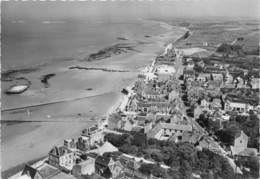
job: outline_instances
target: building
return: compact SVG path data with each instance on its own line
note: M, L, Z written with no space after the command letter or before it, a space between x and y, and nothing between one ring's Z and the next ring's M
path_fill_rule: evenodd
M66 171L71 171L75 163L76 157L75 153L70 150L67 148L63 146L59 147L55 146L50 151L48 155L48 160L49 164L57 168L59 168Z
M44 179L51 178L61 173L61 171L55 167L52 166L48 164L44 161L39 161L41 162L37 163L37 166L33 165L34 166L25 165L23 170L21 174L17 179Z
M104 137L103 130L98 128L95 126L83 130L80 137L79 136L78 140L76 144L77 148L78 149L82 152L86 152L87 151L92 147L93 147L98 144L103 142L104 141Z
M203 70L204 73L217 74L225 74L226 72L226 70L220 66L221 67L213 66L205 66Z
M74 139L68 139L64 140L64 147L65 147L70 150L73 151L77 150L76 149L76 143Z
M132 131L133 128L135 123L132 119L127 118L127 120L126 118L123 122L122 120L122 129L126 131Z
M74 165L72 171L72 176L73 174L76 178L80 178L80 176L85 175L90 175L94 173L95 173L95 159L91 157L88 157L87 160L86 160Z
M121 155L119 159L120 162L123 167L123 172L126 173L130 174L134 174L135 170L136 172L140 166L141 165L137 162L136 162L134 158L129 157L125 155Z
M164 102L148 101L139 100L141 101L137 101L134 103L132 103L132 105L130 109L134 111L134 112L151 113L169 114L173 109L173 105L169 104L171 103L167 101Z
M210 104L208 100L204 98L204 99L201 100L201 102L200 107L204 109L209 109L209 106Z
M216 73L212 73L214 74L211 74L214 81L223 81L224 77L223 74Z
M199 73L197 77L196 78L197 81L202 82L202 83L210 80L211 75L208 73Z
M194 144L198 144L203 135L204 134L202 134L199 132L198 131L188 132L185 131L182 136L181 140L178 141L183 142L188 142Z
M193 70L193 69L195 65L192 59L190 58L188 58L187 61L187 67L186 65L187 70Z
M144 129L144 133L145 133L149 132L152 128L153 124L152 122L145 122Z
M111 159L106 157L100 156L98 156L95 161L95 173L96 173L105 178L110 178L112 175L110 168L109 169L109 165L112 161L112 163L114 162L112 158Z
M80 136L78 139L77 144L76 142L77 146L77 150L78 148L81 152L85 152L89 150L90 148L89 142L89 138L84 136Z
M260 78L252 78L250 82L252 90L253 89L259 89L260 87Z
M155 72L159 74L167 74L171 75L175 73L175 68L173 66L165 65L160 65L156 66Z
M236 155L243 151L247 148L248 140L249 137L242 131L240 132L238 132L240 133L236 135L234 140L234 144L235 145L231 146L231 151L233 155Z
M174 135L175 135L180 138L179 136L183 136L182 135L184 131L188 132L192 132L192 126L188 124L186 125L177 124L167 123L158 123L156 126L147 133L147 137L150 138L154 138L160 140L166 140L170 137Z
M194 80L195 78L195 71L193 70L185 69L183 72L184 79L187 80L189 79Z
M94 146L95 144L100 143L104 141L104 137L103 130L98 128L97 126L94 126L83 130L81 136L84 136L89 138L89 144L90 146Z
M108 119L108 129L114 130L115 129L120 129L122 125L122 118L120 114L118 113L114 113L110 115Z
M28 165L25 165L25 166L22 172L21 177L18 177L22 179L22 178L24 179L28 178L26 179L44 179L43 177L38 170Z
M222 101L218 98L214 98L210 105L212 109L217 110L221 110L222 108Z
M253 148L247 148L248 141L249 137L242 131L240 131L235 137L234 141L234 145L232 146L231 147L231 154L235 156L246 157L258 156L257 155L257 149Z
M245 101L241 100L232 99L228 99L225 101L225 105L224 109L227 111L234 111L242 113L245 112L249 112L249 111L254 109L254 107L250 104Z
M166 91L164 92L160 89L154 88L156 87L147 86L143 89L142 93L142 97L146 98L148 100L160 100L164 99L165 101L165 98L164 98L166 95L167 94Z
M169 94L169 101L172 101L178 98L179 98L179 93L174 90L172 90Z
M228 72L226 74L225 72L224 78L223 78L225 82L225 84L229 84L233 83L234 80L232 75Z
M111 172L112 178L116 178L120 176L120 174L121 176L123 172L123 168L124 168L122 164L121 165L120 161L113 161L115 162L110 162L109 167L109 168Z

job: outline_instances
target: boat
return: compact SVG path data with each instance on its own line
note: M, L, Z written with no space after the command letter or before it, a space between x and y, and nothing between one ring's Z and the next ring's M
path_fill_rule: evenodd
M10 86L6 91L6 94L19 94L25 92L29 87L29 85L14 85Z

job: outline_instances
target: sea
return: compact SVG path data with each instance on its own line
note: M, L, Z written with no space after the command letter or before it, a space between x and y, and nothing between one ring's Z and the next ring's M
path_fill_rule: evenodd
M143 38L144 35L152 36L163 32L166 30L156 23L142 20L143 19L135 20L103 20L98 19L94 20L78 19L58 19L54 20L44 19L22 19L10 20L2 19L2 71L13 69L27 68L48 63L55 61L63 61L63 60L83 58L89 54L105 47L119 42L118 37L136 39Z

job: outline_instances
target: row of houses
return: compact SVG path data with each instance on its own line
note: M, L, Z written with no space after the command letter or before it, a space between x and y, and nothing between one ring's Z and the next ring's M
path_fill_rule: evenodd
M19 178L22 179L41 179L52 178L56 179L61 178L71 178L69 179L75 178L79 179L90 178L95 178L106 179L110 178L117 179L129 179L133 178L138 179L160 179L152 175L152 174L148 176L143 174L138 170L143 163L148 161L139 161L135 159L135 157L117 152L110 155L110 156L95 154L97 153L89 153L83 156L80 162L75 162L73 166L70 171L66 171L70 173L69 175L62 172L50 163L43 163L38 167L26 165L25 166Z
M187 59L184 59L185 66L183 76L185 87L183 91L187 96L187 102L194 107L194 116L197 120L202 113L203 115L200 120L207 120L206 124L202 122L202 125L206 125L208 132L212 134L216 131L222 130L224 125L229 123L229 121L233 115L249 115L250 111L256 114L260 114L259 95L259 81L255 78L246 79L241 77L241 75L234 75L230 73L230 68L225 65L219 65L215 64L210 66L205 64L203 61L195 62L190 58ZM237 159L243 157L256 157L258 152L257 149L247 147L249 138L241 129L232 140L233 144L230 146L225 146L228 153L232 158ZM200 146L214 150L213 142L207 142L211 140L204 138L202 141L203 136L198 141ZM244 75L245 77L249 71L245 70ZM213 135L216 139L218 138Z
M112 114L108 119L108 128L112 130L141 131L145 133L148 138L154 138L160 140L168 140L181 141L183 135L187 136L193 132L193 128L188 122L184 120L182 109L183 108L180 93L180 86L177 79L174 75L175 73L173 66L176 59L176 50L174 50L174 58L163 57L168 53L166 51L164 55L158 56L153 64L153 69L152 71L157 77L147 81L142 78L137 81L133 89L135 93L129 100L126 109L123 113ZM159 78L162 74L165 78L162 80ZM170 62L172 63L165 63Z
M229 73L227 69L218 68L216 67L212 68L207 67L206 70L209 73L205 73L205 70L198 74L195 74L195 70L191 69L187 70L188 69L184 70L184 79L186 87L187 95L188 102L192 105L196 105L200 100L202 104L198 104L205 110L207 110L210 108L214 110L222 108L222 110L229 112L234 111L240 113L247 113L250 111L259 111L259 99L245 100L245 98L241 96L231 97L230 98L229 93L224 94L221 89L227 88L226 84L232 81L236 86L228 87L229 90L230 88L236 89L240 82L234 82L232 77ZM241 81L241 78L238 77L236 80ZM214 100L210 103L208 99L212 99ZM257 99L257 94L256 97Z
M64 140L64 144L61 146L55 146L49 151L48 156L48 163L53 166L60 169L61 170L66 172L70 172L75 164L76 163L76 159L80 156L87 153L90 150L97 147L100 144L104 142L104 132L96 126L94 126L83 130L81 134L76 141L74 139L70 139Z

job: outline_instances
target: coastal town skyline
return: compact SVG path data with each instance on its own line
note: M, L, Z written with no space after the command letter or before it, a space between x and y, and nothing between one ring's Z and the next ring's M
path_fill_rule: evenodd
M245 0L191 0L179 1L140 1L50 2L29 1L21 2L2 2L1 21L1 148L1 178L16 179L163 179L230 179L259 178L259 126L260 104L259 98L260 78L259 49L260 24L258 12L259 2L255 0L249 2Z

